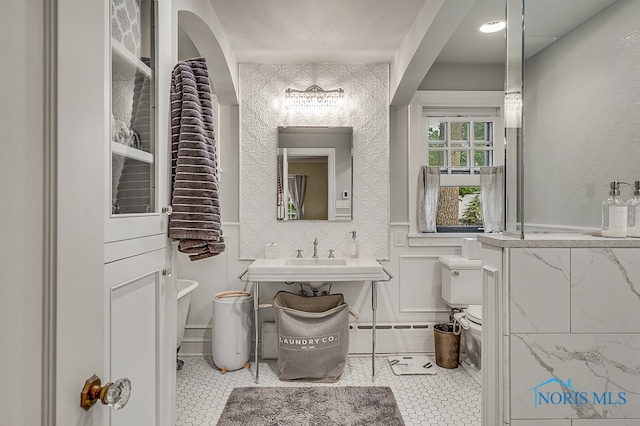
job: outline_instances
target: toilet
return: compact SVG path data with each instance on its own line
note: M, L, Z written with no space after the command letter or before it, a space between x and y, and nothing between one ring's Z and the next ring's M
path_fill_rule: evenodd
M450 308L464 312L469 324L469 329L465 330L465 337L464 344L468 358L463 361L463 365L479 382L479 372L481 368L482 307L483 296L482 281L482 265L480 259L469 259L459 256L443 256L439 258L442 275L442 297Z
M467 361L471 363L474 368L479 372L481 368L481 353L482 331L482 305L469 305L466 310L466 319L469 320L469 328L466 332L465 340L466 350L468 356Z

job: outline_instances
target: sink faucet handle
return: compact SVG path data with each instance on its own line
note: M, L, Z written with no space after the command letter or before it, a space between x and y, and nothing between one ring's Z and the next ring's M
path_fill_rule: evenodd
M297 253L296 258L301 258L303 257L302 254L303 249L296 249Z
M328 252L329 252L329 256L327 257L331 258L334 258L334 255L335 249L329 249Z

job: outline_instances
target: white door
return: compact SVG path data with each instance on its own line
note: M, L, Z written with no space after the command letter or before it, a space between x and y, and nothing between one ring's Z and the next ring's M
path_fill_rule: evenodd
M133 229L130 233L111 233L114 228L109 220L111 193L109 184L111 147L110 140L110 1L57 0L51 13L56 30L54 51L55 123L54 209L55 214L54 241L55 308L49 322L53 331L52 365L54 389L51 403L56 406L51 415L57 425L91 426L172 425L175 388L175 279L169 275L173 262L169 255L173 252L164 233L166 219L157 209L144 217L155 224L149 233L144 226L123 225L122 229ZM86 379L95 374L104 384L126 377L131 380L131 397L123 409L115 411L98 402L87 410L80 407L80 394ZM167 167L159 166L152 174L157 185L165 180ZM156 12L167 20L167 1L159 1L164 7ZM153 203L156 207L163 204L157 198ZM163 163L156 155L153 163ZM168 127L165 115L162 127Z
M2 170L3 234L1 319L2 339L0 363L6 384L0 392L0 424L16 425L128 426L134 424L172 425L175 369L175 285L162 272L173 264L165 236L157 235L105 245L105 213L109 196L105 190L107 146L109 129L108 68L109 1L59 0L47 2L9 2L0 17L7 45L3 92L13 101L0 105L5 132L1 138L5 161ZM128 375L132 381L131 400L122 410L116 413L98 403L86 411L80 406L80 394L85 381L95 373L105 383Z

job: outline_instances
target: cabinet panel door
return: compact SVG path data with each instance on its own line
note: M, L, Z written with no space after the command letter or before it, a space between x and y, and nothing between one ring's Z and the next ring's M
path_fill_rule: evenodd
M171 302L175 303L175 288L168 274L167 259L167 251L162 249L105 265L105 376L113 380L125 377L130 378L132 385L131 396L126 406L120 410L105 410L106 424L116 426L130 425L151 426L170 424L173 408L172 404L167 404L164 395L171 395L170 383L164 377L172 373L171 367L175 369L175 358L170 362L175 356L175 321L172 326L166 321L167 312L166 306Z

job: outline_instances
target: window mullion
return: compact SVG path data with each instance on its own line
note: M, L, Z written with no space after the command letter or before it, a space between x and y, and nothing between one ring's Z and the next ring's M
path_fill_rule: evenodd
M452 164L451 166L452 158L452 148L451 144L452 144L451 126L451 122L448 118L446 121L446 126L447 130L446 135L446 141L445 145L447 150L445 160L445 164L447 175L452 175Z

